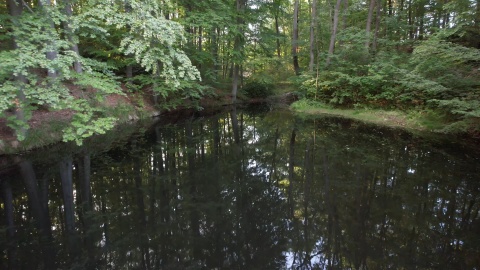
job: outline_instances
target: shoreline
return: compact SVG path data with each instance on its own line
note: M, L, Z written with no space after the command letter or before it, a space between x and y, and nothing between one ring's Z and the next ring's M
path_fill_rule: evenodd
M283 103L290 104L289 108L292 112L301 116L312 117L324 116L339 117L391 128L398 128L416 134L430 135L453 136L457 139L462 136L473 143L477 143L480 139L470 134L458 132L444 132L440 130L446 125L438 119L429 119L429 115L420 111L407 112L396 110L372 109L345 109L331 108L321 104L311 104L301 100L293 102L290 98L290 92L263 99L240 99L238 104L265 102ZM43 119L39 121L35 116L31 119L32 123L38 121L37 125L32 126L26 139L20 142L11 134L7 137L0 133L0 155L7 155L18 154L63 142L61 129L69 124L68 119L55 119L56 111L41 113ZM171 110L162 110L154 107L148 96L135 97L130 96L119 100L112 101L112 97L107 97L102 106L106 108L112 108L113 114L118 120L113 129L123 124L139 122L165 115L171 115L177 112L192 110L192 106L184 106ZM207 97L197 100L203 109L210 109L233 105L228 94L221 93L213 97ZM144 101L140 107L137 102L140 97Z

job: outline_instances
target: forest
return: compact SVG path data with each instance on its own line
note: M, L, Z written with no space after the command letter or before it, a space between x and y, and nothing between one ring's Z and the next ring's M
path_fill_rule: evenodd
M8 126L14 129L19 140L27 136L32 113L38 110L73 111L71 122L62 129L64 141L77 141L112 128L118 120L110 111L99 105L109 95L149 95L156 105L165 108L175 107L187 100L194 100L223 91L235 103L238 97L263 97L280 93L287 84L309 107L329 105L345 108L375 108L411 110L446 120L443 131L480 133L480 0L338 0L334 1L302 0L108 0L8 0L0 2L0 117L7 120Z

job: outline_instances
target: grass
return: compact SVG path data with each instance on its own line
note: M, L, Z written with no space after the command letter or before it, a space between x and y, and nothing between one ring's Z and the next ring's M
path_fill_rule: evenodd
M338 109L326 104L308 100L299 100L291 105L291 107L296 113L311 115L330 115L348 118L358 120L363 122L372 123L380 125L405 129L413 131L419 131L440 132L445 133L445 127L450 125L445 117L432 111L425 110L423 111L415 111L413 110L408 112L396 110L389 111L389 110L363 108L355 109Z

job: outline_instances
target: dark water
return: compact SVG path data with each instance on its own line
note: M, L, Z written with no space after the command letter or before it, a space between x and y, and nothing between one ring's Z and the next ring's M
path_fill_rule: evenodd
M232 110L202 117L190 115L182 121L161 121L150 129L133 132L127 128L88 142L82 147L62 145L16 157L5 157L0 174L2 201L1 210L0 269L454 269L480 269L480 155L468 147L425 140L405 133L333 118L300 119L283 110L256 112L245 110Z

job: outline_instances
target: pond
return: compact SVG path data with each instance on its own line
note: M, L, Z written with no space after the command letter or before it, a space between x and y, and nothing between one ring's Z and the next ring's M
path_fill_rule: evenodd
M214 113L191 113L182 118L165 117L147 128L125 127L88 141L81 147L63 144L17 156L4 157L0 173L2 202L1 206L0 269L480 269L480 155L478 151L458 143L424 138L400 131L332 117L298 118L287 110L258 106L253 108L231 109Z

